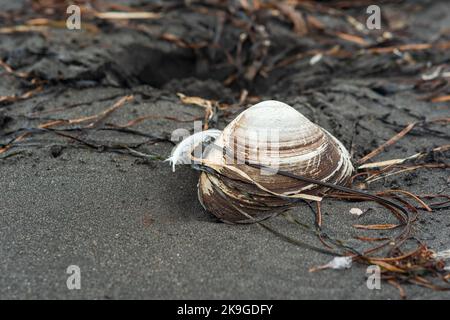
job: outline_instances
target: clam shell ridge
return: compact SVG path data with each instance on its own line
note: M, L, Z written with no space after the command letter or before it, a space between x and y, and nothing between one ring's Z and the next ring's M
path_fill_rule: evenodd
M257 164L326 182L342 185L347 183L353 171L349 154L341 142L324 129L313 123L292 107L279 101L269 100L257 104L244 111L227 126L212 146L206 149L203 156L206 166L210 165L215 169L210 172L202 172L199 180L198 191L199 199L204 208L222 220L237 223L244 223L266 218L286 210L293 205L294 200L303 199L318 200L328 189L320 186L277 174L269 174L246 164L251 163Z

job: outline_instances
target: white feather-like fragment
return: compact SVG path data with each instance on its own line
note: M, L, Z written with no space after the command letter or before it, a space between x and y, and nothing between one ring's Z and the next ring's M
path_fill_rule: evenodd
M175 171L175 166L178 164L191 164L191 155L194 149L202 143L206 143L212 139L213 140L217 139L221 133L221 131L216 129L211 129L199 132L198 132L188 137L178 144L173 151L171 156L164 161L169 161L172 166L172 170Z
M432 256L437 259L442 259L447 260L445 259L450 259L450 249L446 250L444 250L436 253Z
M329 263L323 266L323 268L340 269L347 269L351 267L352 265L352 257L334 257Z
M438 259L446 260L450 260L450 249L447 249L433 254L433 258ZM445 267L444 265L444 270L446 271L450 271L450 265L448 261Z

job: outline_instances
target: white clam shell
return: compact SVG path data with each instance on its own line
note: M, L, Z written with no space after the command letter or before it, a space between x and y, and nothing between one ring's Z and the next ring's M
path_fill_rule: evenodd
M345 184L353 171L349 154L342 143L321 127L313 123L292 107L279 101L270 100L259 103L244 111L225 128L212 147L207 150L204 155L205 163L215 164L220 174L202 173L199 182L199 199L203 206L222 220L234 222L251 222L251 217L259 219L287 209L293 204L290 198L315 199L328 190L324 187L276 174L269 174L246 164L248 162L262 165L322 181L337 184Z

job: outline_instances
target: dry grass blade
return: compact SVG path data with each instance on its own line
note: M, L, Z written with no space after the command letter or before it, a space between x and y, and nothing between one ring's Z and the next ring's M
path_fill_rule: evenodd
M42 33L48 30L48 26L42 26L24 25L19 25L15 26L9 27L4 27L0 28L0 34L8 34L17 33L34 32L38 32Z
M200 97L191 96L187 96L181 93L177 93L177 94L183 104L190 104L199 106L205 109L204 124L202 129L207 130L209 126L209 121L213 118L214 114L214 110L213 107L217 105L217 101L215 101L204 99Z
M395 224L380 224L364 225L356 224L352 226L358 229L373 230L385 230L394 229L399 227L399 225Z
M316 218L316 223L320 228L322 225L322 218L321 207L320 202L316 202L317 213Z
M358 167L358 170L363 169L368 169L375 168L384 167L401 164L407 161L420 158L425 156L431 153L432 152L443 152L449 150L450 150L450 145L442 145L444 146L437 147L428 152L421 152L405 158L399 159L393 159L372 163L370 163L364 164Z
M406 293L404 289L397 281L390 279L386 281L393 286L398 289L399 293L401 298L404 299L406 298Z
M440 96L436 97L431 100L433 102L445 102L450 101L450 95L446 95L444 96Z
M294 6L287 3L286 3L281 2L276 4L277 9L284 15L293 23L294 27L294 32L301 36L307 35L308 31L307 26L305 20L300 12L296 10Z
M404 194L411 198L412 198L418 202L424 209L430 212L433 210L422 200L416 195L410 192L402 190L385 190L376 194L380 195L391 194L399 193Z
M93 128L96 126L113 112L124 105L127 102L132 100L134 96L125 96L120 99L111 107L98 114L92 116L88 116L80 118L63 120L53 120L42 124L38 126L38 129L45 129L57 126L64 124L77 124L88 121L95 120L86 127L88 128ZM1 154L7 151L12 147L13 143L19 142L31 134L29 132L25 132L14 139L8 144L0 149L0 154Z
M377 155L382 152L388 147L394 144L398 141L414 128L414 126L418 123L410 123L402 130L382 145L377 148L359 160L358 159L358 164L362 164L366 162Z
M435 47L433 48L444 50L450 48L450 41L446 42L443 42L434 44L428 43L408 44L396 46L371 48L367 50L370 52L373 53L391 53L398 50L401 51L419 51L429 49Z
M354 238L361 241L370 242L376 242L389 240L389 238L385 237L373 237L359 236L355 236Z
M88 127L90 127L94 128L99 126L99 124L115 111L123 106L128 102L132 101L135 98L131 95L129 95L123 97L116 102L113 106L99 114L94 116L95 121L88 125Z
M369 263L380 266L381 267L388 271L399 273L405 273L405 270L394 265L386 262L385 261L375 260L369 259Z
M392 172L387 173L383 175L371 177L370 179L365 180L365 182L369 184L374 182L388 177L406 172L408 172L423 168L443 168L441 169L449 168L450 166L449 164L445 164L438 163L434 164L424 164L413 166L407 167L403 169Z
M20 95L2 96L0 96L0 104L5 103L7 104L10 103L28 99L34 95L43 91L43 87L42 86L38 86L37 88L30 90Z
M342 39L349 42L355 43L362 46L366 46L370 44L363 38L359 36L354 35L341 32L336 32L335 35L341 39Z
M197 117L190 119L183 120L175 117L165 116L150 115L146 115L144 116L138 117L134 119L127 122L126 124L120 125L115 124L114 127L126 128L137 125L138 124L147 120L153 120L162 119L167 120L184 123L187 123L200 120L204 118L202 117Z
M158 19L162 17L162 15L158 13L150 12L96 12L95 15L97 18L104 19L120 20L129 19Z
M18 72L14 70L13 69L13 68L6 63L1 59L0 60L0 66L4 68L6 71L7 72L21 78L28 78L30 75L28 73L22 72Z

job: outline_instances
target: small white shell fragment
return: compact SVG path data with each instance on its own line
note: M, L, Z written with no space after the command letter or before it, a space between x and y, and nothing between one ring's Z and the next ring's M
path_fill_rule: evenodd
M352 214L359 216L363 214L364 212L359 208L352 208L348 211Z
M433 80L437 78L440 74L442 70L442 66L438 66L433 72L425 74L425 73L421 75L422 80L427 81Z
M321 53L319 53L315 55L310 59L309 63L311 66L314 65L322 60L323 56L323 54Z
M323 266L323 268L327 268L339 270L342 269L346 269L351 268L352 264L352 257L334 257L330 262Z
M447 260L445 259L450 259L450 249L446 250L440 251L434 254L433 257L433 258L438 259L442 259Z
M450 258L450 249L448 249L446 250L440 251L436 253L433 254L433 258L436 259L449 260ZM450 264L447 262L446 266L443 269L446 271L450 271Z

